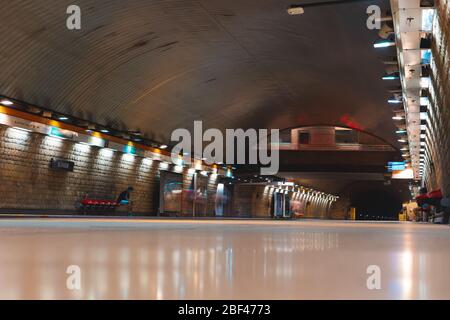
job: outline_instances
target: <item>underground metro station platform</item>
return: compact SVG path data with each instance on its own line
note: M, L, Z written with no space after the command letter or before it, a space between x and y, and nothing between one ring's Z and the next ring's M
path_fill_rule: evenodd
M13 300L249 300L419 300L450 299L449 249L450 181L450 4L448 0L338 0L334 1L240 0L221 1L119 0L40 1L20 0L2 3L0 71L0 299Z

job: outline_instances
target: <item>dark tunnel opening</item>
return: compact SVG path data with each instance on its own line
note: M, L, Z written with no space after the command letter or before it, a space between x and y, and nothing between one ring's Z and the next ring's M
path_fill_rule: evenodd
M355 193L351 199L352 207L356 207L356 220L398 220L398 214L402 208L402 200L397 196L387 190L372 189Z

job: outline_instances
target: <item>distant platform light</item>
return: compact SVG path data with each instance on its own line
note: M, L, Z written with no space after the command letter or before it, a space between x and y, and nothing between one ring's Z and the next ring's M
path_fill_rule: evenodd
M69 118L65 116L61 116L57 118L60 120L63 121L70 119Z
M104 129L99 130L103 133L109 133L109 130L105 129Z
M429 88L430 84L430 78L428 77L421 77L420 81L420 85L422 89Z
M397 130L396 133L399 134L404 134L408 132L405 130Z
M164 144L162 144L161 146L160 144L160 149L166 149L168 146Z
M388 103L393 104L400 104L404 102L401 100L390 99L389 98Z
M391 118L394 120L403 120L406 118L399 116L395 116Z
M404 139L398 139L398 142L402 143L406 143L407 141Z
M390 75L385 75L387 76L383 76L382 79L383 80L395 80L400 78L398 76Z
M304 14L304 8L300 6L292 5L287 9L287 13L290 15L299 15Z
M383 48L388 47L395 46L395 42L391 41L379 41L381 42L377 42L373 44L373 47L376 48Z
M6 106L10 106L14 104L12 101L5 99L3 100L2 101L1 99L0 104L2 104Z

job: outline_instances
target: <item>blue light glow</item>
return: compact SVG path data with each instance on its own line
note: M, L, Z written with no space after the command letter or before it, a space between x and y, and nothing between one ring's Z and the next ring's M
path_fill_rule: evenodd
M134 146L128 145L124 147L124 152L128 154L136 154L136 148Z
M60 138L65 138L64 136L59 129L60 128L54 127L50 127L48 132L49 136Z
M373 44L374 48L383 48L393 46L395 45L395 42L389 41L383 41L385 42L380 42Z

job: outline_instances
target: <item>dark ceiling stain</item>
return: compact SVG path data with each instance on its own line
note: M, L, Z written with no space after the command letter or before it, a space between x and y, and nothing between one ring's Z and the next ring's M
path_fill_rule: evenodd
M47 27L45 26L42 27L34 31L29 35L32 37L36 37L45 32L46 30L47 32Z
M154 50L159 49L160 49L171 46L178 43L180 41L173 41L168 43L155 47Z
M75 113L92 114L93 121L103 123L106 117L122 121L131 127L141 127L144 132L155 132L168 136L175 127L191 125L194 119L204 119L208 126L222 129L244 126L282 128L318 123L345 123L354 127L361 127L390 141L396 141L395 128L392 122L392 110L385 105L388 94L386 85L401 85L396 83L386 83L381 80L386 68L376 57L382 53L373 49L372 44L378 38L377 33L366 29L366 3L312 9L305 15L294 17L287 15L284 0L256 0L234 1L210 0L202 2L211 14L207 15L199 7L197 1L131 1L109 0L94 6L95 1L78 0L95 12L89 15L90 24L79 33L69 33L64 26L65 5L59 0L27 1L27 11L22 11L20 1L2 1L3 12L22 12L20 17L9 15L3 17L0 37L6 43L13 43L22 50L21 55L0 53L0 94L63 111L61 105L72 105ZM134 103L142 88L155 83L161 84L152 94ZM34 31L41 37L48 36L50 41L30 41L29 37L17 37L17 33L29 35ZM44 31L42 20L34 18L42 14L48 16ZM374 5L389 6L388 1L373 0ZM94 61L97 68L84 63L88 57ZM204 90L203 82L217 90ZM139 114L128 112L131 105ZM227 21L218 28L218 20ZM83 24L89 22L86 15ZM136 73L142 66L143 72ZM212 80L215 75L220 81Z
M137 48L142 47L148 44L148 41L146 40L142 40L134 44L131 48Z
M114 32L109 33L106 35L104 36L107 37L113 37L118 35L118 33L114 31Z

